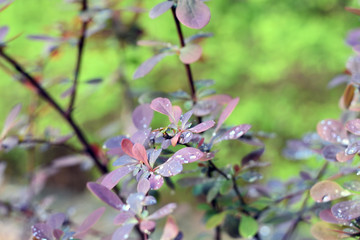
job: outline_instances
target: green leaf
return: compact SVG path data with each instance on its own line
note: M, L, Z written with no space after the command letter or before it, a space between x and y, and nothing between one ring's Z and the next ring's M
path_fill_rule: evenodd
M200 203L202 204L198 204L197 207L198 210L202 210L207 211L212 209L210 205L209 207L209 205L205 203Z
M258 229L258 224L256 220L250 216L243 215L241 218L241 220L239 226L239 231L241 235L242 236L248 238L252 237L253 236L257 233Z
M231 180L225 180L227 181L223 181L220 187L220 191L219 191L221 195L225 195L225 194L229 193L232 188L233 185Z
M208 192L206 198L206 200L209 204L215 197L216 199L216 197L219 192L219 188L220 190L219 184L215 184Z
M223 213L216 214L209 218L207 222L206 223L206 228L211 229L221 224L224 220L226 216L227 212L221 212Z

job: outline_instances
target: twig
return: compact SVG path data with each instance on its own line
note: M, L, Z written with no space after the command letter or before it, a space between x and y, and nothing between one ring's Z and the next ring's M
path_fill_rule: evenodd
M195 105L197 101L196 92L195 86L192 73L191 68L189 64L184 64L188 80L191 90L191 95L194 106ZM182 32L180 23L176 15L175 10L176 12L176 7L172 7L172 12L176 26L177 31L180 42L181 47L185 47L186 44L185 43L184 37Z
M74 79L72 93L70 97L70 100L67 112L70 116L72 112L74 107L77 91L78 81L80 73L81 65L82 61L83 51L85 44L87 26L89 22L89 20L88 19L84 19L82 24L81 33L78 43L78 51L74 75ZM87 0L83 0L82 3L82 7L81 12L83 13L87 11L88 7Z
M307 193L304 200L303 200L298 216L290 226L289 228L283 237L282 240L287 240L291 239L292 236L296 229L298 225L303 219L303 215L306 211L307 203L309 199L310 195L310 191L307 191ZM330 162L325 162L325 163L320 170L313 182L316 183L324 174L328 166L328 163Z
M4 52L2 48L0 48L0 56L3 58L11 65L22 75L26 78L29 83L37 90L37 94L52 106L69 125L70 125L78 139L83 146L85 150L90 156L93 160L98 169L104 174L109 172L107 167L103 165L98 157L87 140L81 129L71 116L66 113L60 106L38 82L28 73L27 73L19 63Z

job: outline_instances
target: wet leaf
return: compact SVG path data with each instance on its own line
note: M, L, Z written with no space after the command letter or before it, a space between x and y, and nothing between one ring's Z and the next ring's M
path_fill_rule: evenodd
M331 207L331 211L334 216L338 219L345 220L352 220L356 218L360 217L360 200L352 200L348 201L340 202Z
M211 128L215 125L215 121L211 120L207 121L206 121L199 124L194 127L193 127L189 129L188 130L194 133L200 133L205 131Z
M334 143L348 144L347 134L346 131L341 122L340 122L336 120L328 119L320 122L317 126L317 132L322 139L329 142Z
M38 239L52 239L52 230L50 226L44 223L37 223L31 227L32 233L32 235Z
M156 222L152 221L143 220L145 221L141 221L140 226L140 230L145 233L148 233L155 229L156 225Z
M147 220L154 220L162 218L172 213L176 207L177 207L175 203L172 203L168 204L156 211L154 213L147 217Z
M138 67L133 76L133 80L143 77L149 73L156 65L158 63L165 57L169 55L173 55L173 53L168 52L164 52L154 56L147 60Z
M105 211L106 208L105 207L101 207L92 212L80 225L77 229L76 234L73 236L76 238L81 238L85 236L85 235L90 229L101 217Z
M137 192L145 194L147 194L147 193L150 189L150 184L149 180L148 180L144 178L143 178L139 180L137 187Z
M150 104L143 104L138 106L137 106L133 112L132 116L132 120L137 129L145 129L149 127L154 115L153 111L150 107Z
M182 170L183 169L182 164L178 161L169 161L168 159L168 161L161 165L160 164L159 168L155 171L162 176L167 177L173 176L179 174Z
M355 120L351 120L347 122L346 122L345 126L346 130L347 130L356 135L360 135L360 119L353 119Z
M196 44L189 44L184 47L180 49L180 53L179 57L182 62L186 64L190 64L199 60L202 54L202 47Z
M348 191L343 189L340 185L335 182L327 180L326 180L316 183L310 190L310 194L313 199L317 202L326 202L330 201L350 195L350 191L349 193Z
M46 224L50 226L53 229L60 229L62 225L65 220L66 217L64 213L56 213L54 214L53 214L47 219Z
M220 225L224 220L226 216L227 212L223 212L216 214L212 216L207 220L206 224L206 228L208 229L212 229Z
M248 238L252 237L257 233L258 229L258 224L256 220L250 216L242 215L241 218L239 226L239 232L243 237Z
M355 180L353 181L345 182L343 185L343 187L349 190L354 191L360 192L360 181L355 181Z
M326 210L322 210L319 214L319 218L326 222L335 224L339 224L339 220L332 214L331 209L324 209Z
M356 154L349 155L347 154L343 151L339 152L336 155L336 160L339 162L345 162L353 159L355 155Z
M180 22L186 26L192 28L196 29L200 29L206 26L210 20L210 11L209 9L202 1L198 0L179 0L178 3L176 10L176 15Z
M247 182L252 183L262 179L264 177L258 172L249 171L247 172L246 172L240 175L243 180Z
M102 185L109 189L111 189L115 187L122 178L134 170L135 167L133 166L125 166L120 168L119 168L112 171L105 176L101 182Z
M152 101L150 106L153 110L163 114L169 117L169 121L175 124L177 124L180 119L181 115L181 109L178 108L180 107L175 106L173 107L169 99L160 97L158 98L157 98Z
M326 145L322 150L322 154L325 159L329 161L337 161L336 155L340 152L344 151L343 147L336 145Z
M113 192L109 190L109 189L102 185L94 182L88 182L87 185L88 189L96 196L105 203L112 207L116 209L121 209L121 208L123 204L119 197Z
M171 1L166 1L158 4L151 9L149 13L150 18L154 19L161 15L167 11L172 7L174 3Z
M168 161L176 161L182 164L190 163L199 160L203 156L203 152L198 149L190 147L186 147L186 148L181 149L174 153L174 155L170 157Z

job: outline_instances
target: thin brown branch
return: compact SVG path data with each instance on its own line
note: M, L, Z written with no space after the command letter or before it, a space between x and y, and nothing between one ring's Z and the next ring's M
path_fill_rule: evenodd
M0 50L0 56L4 59L18 71L36 90L38 95L53 107L60 115L70 126L73 130L79 141L83 145L84 149L93 160L98 169L104 174L109 172L107 166L103 165L88 141L87 140L84 134L78 125L73 118L64 111L60 106L38 82L28 73L24 70L22 66L14 59L5 53L1 47Z
M191 90L191 95L193 103L194 104L196 104L197 100L196 91L193 76L190 65L188 64L184 64L188 80ZM176 12L175 14L176 8L174 7L172 7L172 12L176 26L177 31L180 42L180 46L183 47L185 47L186 46L184 37L182 32L180 23L177 17L176 16Z
M78 43L78 48L77 46L78 51L75 70L74 75L74 80L72 88L72 93L70 97L70 100L69 105L67 111L67 112L70 116L73 110L76 98L77 92L78 81L80 73L82 60L84 46L85 46L86 33L89 20L84 18L81 29L81 34ZM82 3L82 7L81 12L84 13L88 10L88 5L87 0L83 0Z

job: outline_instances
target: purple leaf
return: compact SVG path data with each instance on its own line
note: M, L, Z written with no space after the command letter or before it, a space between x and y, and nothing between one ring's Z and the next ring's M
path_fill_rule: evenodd
M135 225L135 223L128 223L130 224L126 224L117 229L112 236L111 240L124 240L128 239L130 234L132 230Z
M175 106L173 107L169 99L160 97L158 97L152 101L150 106L153 110L168 116L169 117L169 121L175 124L177 124L181 116L181 110L179 107Z
M148 180L150 181L150 183L151 189L156 190L158 189L163 185L164 181L163 177L159 175L151 174Z
M137 69L133 76L133 78L134 80L145 76L146 75L155 67L158 62L159 62L165 57L169 55L173 55L173 53L168 52L165 52L161 53L152 57L141 64Z
M122 140L126 138L126 136L122 135L120 135L109 139L104 143L103 147L106 148L110 149L113 148L121 147L121 144Z
M347 83L349 80L349 76L344 74L340 75L339 75L332 79L328 84L328 88L332 88L337 86L343 83Z
M244 166L251 162L252 161L258 161L263 154L265 149L266 148L261 148L251 152L242 158L241 165Z
M125 166L120 168L119 168L112 171L105 176L101 182L102 186L103 185L110 190L116 186L121 179L122 178L134 170L135 166Z
M247 132L251 127L251 125L247 124L241 124L243 125L239 125L232 128L223 134L216 142L221 142L219 141L226 140L237 139L239 138Z
M193 109L194 115L199 116L204 116L209 114L213 112L216 108L218 106L216 101L214 100L202 100L197 102Z
M346 201L335 204L331 209L332 214L338 219L347 220L352 220L359 217L360 215L360 200L349 200L351 201Z
M196 44L189 44L184 47L180 49L180 53L179 57L182 62L186 64L190 64L199 60L202 54L202 47Z
M168 160L168 161L161 165L160 164L159 168L155 171L159 174L165 177L168 177L173 176L179 174L182 170L183 169L182 164L178 161L173 160L173 161Z
M147 193L150 189L150 184L149 180L145 179L146 178L141 178L139 182L138 183L137 188L137 192L140 193L147 194Z
M178 235L179 231L179 229L174 219L170 216L167 219L166 223L164 227L164 231L162 235L160 240L172 240Z
M52 36L40 35L29 35L28 38L32 40L37 40L51 42L58 42L59 40L59 38L51 37Z
M186 126L193 113L193 110L191 110L182 115L180 119L182 124L182 129L186 129L187 128Z
M160 155L162 151L162 149L150 149L152 150L148 150L148 157L150 166L153 167L155 162L156 162L157 159Z
M215 125L215 122L212 120L208 120L210 121L203 122L197 125L196 126L189 129L188 130L194 133L200 133L205 131L211 128Z
M44 223L37 223L31 227L33 236L37 238L38 239L42 239L49 240L53 239L52 234L52 228L48 225Z
M176 10L176 15L180 22L186 26L192 28L196 29L200 29L207 25L210 20L210 11L208 7L200 0L179 0L178 3Z
M345 149L345 153L348 155L352 155L358 153L360 150L360 141L356 142L355 142L350 145Z
M169 214L171 214L176 207L176 204L174 203L170 203L161 208L149 216L148 215L147 220L154 220L162 218Z
M21 108L21 104L16 104L18 105L14 106L8 115L5 121L1 136L0 137L1 138L3 138L11 128L15 125L15 121L20 112Z
M219 118L217 126L215 130L215 132L220 128L223 123L228 117L232 112L238 103L239 102L239 98L235 98L231 100L221 114Z
M82 163L87 158L81 155L71 155L69 156L61 157L54 160L53 161L53 167L58 168L67 167L77 165Z
M146 196L143 201L143 205L146 206L153 205L157 203L156 198L152 196Z
M63 98L65 98L73 94L74 92L74 86L72 86L70 87L62 93L60 97Z
M53 229L60 229L62 225L65 220L66 217L64 213L55 213L57 214L53 214L47 219L46 224L50 226Z
M356 135L360 135L360 119L349 120L345 125L345 128L352 133Z
M171 1L166 1L161 3L160 3L155 6L150 10L149 15L152 19L156 18L164 13L172 7L174 3Z
M145 197L146 196L142 193L131 193L127 199L127 203L130 207L131 210L135 213L139 215L140 214L141 214L143 208L143 204L142 203Z
M119 166L132 165L140 163L136 160L132 158L127 155L124 155L114 161L113 164L113 166Z
M147 128L149 129L143 129L139 130L132 135L130 139L132 142L142 144L140 145L145 145L146 142L151 134L151 128Z
M91 182L87 183L87 186L90 191L101 200L110 206L116 209L121 209L121 208L123 204L119 197L113 192L109 190L109 189L102 185L94 182Z
M54 236L56 240L60 240L62 236L64 233L62 230L58 229L54 229L53 232L53 236Z
M324 120L317 124L317 132L322 139L329 142L334 143L345 143L347 140L347 135L346 131L343 126L342 123L336 120L328 119L329 120Z
M168 161L176 161L182 164L186 163L190 163L198 160L203 156L203 152L202 152L198 149L190 147L186 147L186 148L181 149L174 153L175 154L171 157L170 157Z
M145 233L148 233L155 229L156 225L156 222L152 221L145 220L141 221L140 226L140 230Z
M324 181L317 182L310 190L310 194L313 199L317 202L326 202L330 201L350 195L348 191L343 189L340 185L335 182L327 180L322 180Z
M129 211L123 211L121 212L115 217L114 222L115 225L120 225L124 224L127 220L135 216L135 214L133 212Z
M74 238L80 238L85 236L85 235L89 230L101 217L105 211L106 208L105 207L101 207L92 212L81 224L78 228L77 227L76 233L74 236Z
M336 145L326 145L322 150L322 152L321 152L324 158L329 161L337 161L336 156L338 152L344 151L344 148L340 146Z
M144 104L137 106L133 112L132 116L132 120L134 124L137 129L144 129L148 128L152 120L153 116L153 111L150 107L150 104Z
M8 33L9 28L6 26L4 26L0 28L0 43L4 42L4 40L6 36Z

